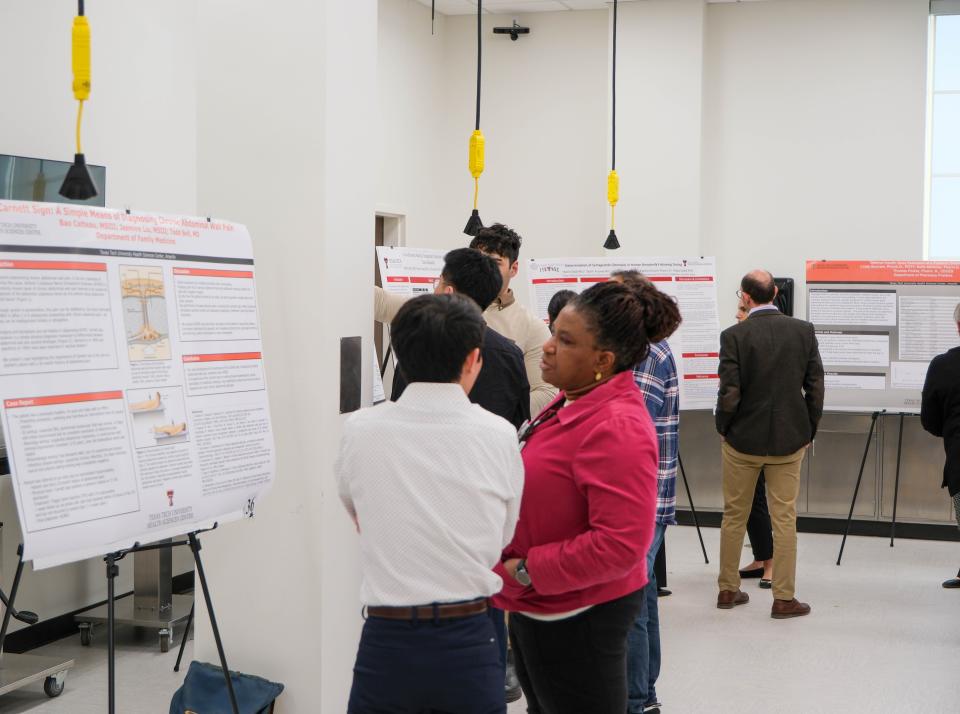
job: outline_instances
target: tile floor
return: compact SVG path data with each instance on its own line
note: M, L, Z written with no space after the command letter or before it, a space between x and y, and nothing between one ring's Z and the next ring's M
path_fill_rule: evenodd
M841 568L835 565L840 537L800 534L797 595L814 606L811 617L777 622L769 617L770 592L757 589L755 581L745 581L752 602L729 612L714 608L718 529L703 529L711 564L704 565L694 528L674 527L668 530L669 584L674 594L660 600L665 665L657 689L666 714L856 714L872 712L908 712L912 714L957 714L960 710L960 592L941 589L940 581L954 575L960 562L960 543L898 540L895 549L879 538L850 538ZM0 698L0 714L102 714L106 709L105 641L101 635L90 648L82 648L76 636L42 648L37 653L73 657L78 661L60 698L49 700L38 684ZM125 714L165 714L171 696L183 676L172 673L177 650L161 655L152 634L137 641L130 630L123 631L118 666L118 709ZM526 711L522 700L508 707L510 714ZM186 662L191 658L192 645L188 644Z

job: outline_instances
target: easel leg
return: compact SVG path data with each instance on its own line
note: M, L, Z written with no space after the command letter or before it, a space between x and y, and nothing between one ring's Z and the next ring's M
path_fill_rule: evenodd
M115 714L116 710L115 689L116 685L115 670L115 579L118 575L119 569L115 562L116 554L111 553L106 556L107 599L108 619L107 623L108 651L108 714Z
M880 413L874 411L872 418L862 459L854 491L842 541L836 565L840 565L846 541L848 536L856 501L871 443L875 427Z
M239 709L233 687L214 611L199 551L201 547L196 533L190 533L188 537L190 547L194 557L196 568L212 630L227 688L233 714L239 714Z
M23 552L22 543L18 548L18 564L7 602L0 632L0 653L2 653L6 637L11 616L14 610L14 605L24 565L22 556Z
M890 547L894 546L897 507L899 488L899 483L901 464L902 445L905 414L900 415L896 470L893 509L891 525Z
M174 668L174 672L179 672L181 663L189 633L193 621L195 609L195 603L191 608L183 634L176 663Z
M709 561L698 519L691 493L681 458L678 451L678 465L683 481L698 535L703 553L705 564L709 564Z

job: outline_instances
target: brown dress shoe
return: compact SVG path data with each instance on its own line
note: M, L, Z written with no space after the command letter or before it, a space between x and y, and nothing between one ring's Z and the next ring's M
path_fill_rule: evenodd
M738 605L746 604L749 600L749 595L739 589L735 591L723 590L719 592L717 600L717 608L722 609L731 609Z
M788 600L774 599L770 616L775 619L784 619L803 616L807 615L811 612L811 608L808 604L800 602L795 598Z

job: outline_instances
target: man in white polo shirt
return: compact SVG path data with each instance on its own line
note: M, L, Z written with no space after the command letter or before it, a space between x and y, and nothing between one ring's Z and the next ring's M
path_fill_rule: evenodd
M479 308L469 299L455 294L422 296L405 303L391 324L392 342L409 385L398 401L358 412L346 421L336 472L340 495L360 532L362 582L360 595L368 616L361 638L348 710L352 714L387 711L400 712L443 711L464 714L505 713L503 668L492 622L487 613L487 598L500 590L503 582L492 570L513 533L518 515L524 475L515 430L508 422L469 402L467 396L481 368L480 349L485 327Z

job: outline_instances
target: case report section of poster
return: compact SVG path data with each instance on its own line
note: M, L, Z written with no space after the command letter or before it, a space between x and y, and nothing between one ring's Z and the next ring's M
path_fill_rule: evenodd
M23 533L25 557L45 567L177 535L246 515L273 479L275 457L262 358L251 241L244 226L205 219L136 214L91 207L0 201L0 410Z

